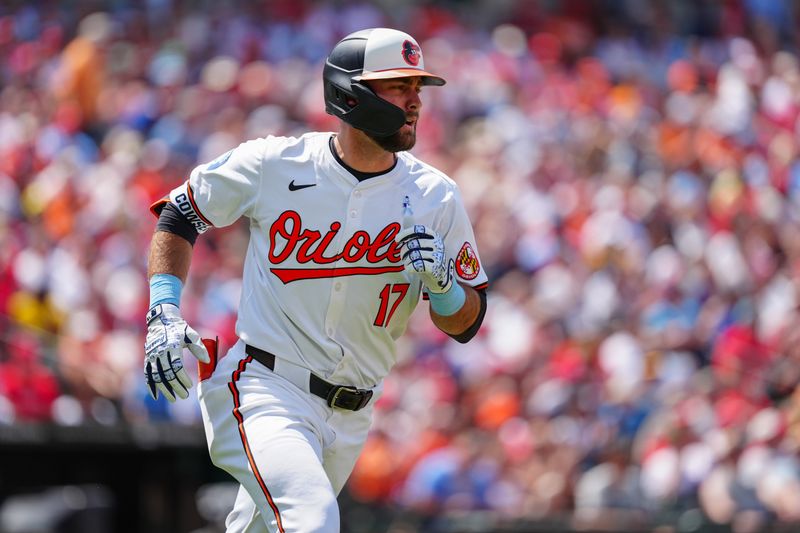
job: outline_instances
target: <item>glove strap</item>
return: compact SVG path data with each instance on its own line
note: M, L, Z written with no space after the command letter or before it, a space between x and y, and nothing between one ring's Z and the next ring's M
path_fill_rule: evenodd
M158 318L163 317L166 319L181 319L179 308L170 303L165 303L161 304L157 304L150 308L146 315L146 324L148 325Z
M163 314L163 309L161 304L157 304L149 309L148 313L146 315L145 324L148 325L154 320L159 317Z
M150 307L151 309L158 304L168 303L179 307L182 288L182 283L180 279L174 275L162 273L152 275L149 282L150 286Z
M466 294L463 288L454 280L450 290L444 293L437 293L429 292L430 305L434 312L441 316L451 316L461 309L466 299Z

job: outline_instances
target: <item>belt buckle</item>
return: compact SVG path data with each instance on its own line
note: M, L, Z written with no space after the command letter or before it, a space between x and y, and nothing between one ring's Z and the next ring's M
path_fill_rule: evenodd
M335 407L353 411L358 411L368 404L373 394L373 391L368 389L360 389L350 386L336 386L331 392L327 401L329 407ZM345 399L346 397L342 397L342 393L358 397L358 403L354 404L350 402L346 402L342 404L339 403L340 399Z

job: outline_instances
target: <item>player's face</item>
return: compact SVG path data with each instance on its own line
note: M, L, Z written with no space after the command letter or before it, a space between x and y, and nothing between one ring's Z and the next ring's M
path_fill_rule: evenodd
M384 80L372 80L368 82L371 88L378 96L404 110L406 114L406 122L399 131L389 136L381 137L366 133L370 138L383 149L391 153L409 150L413 147L416 141L416 129L422 104L420 93L422 86L422 77L406 77Z

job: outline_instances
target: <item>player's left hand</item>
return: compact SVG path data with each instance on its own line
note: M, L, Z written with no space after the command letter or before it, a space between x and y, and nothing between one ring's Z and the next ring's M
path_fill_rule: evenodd
M153 399L157 399L159 392L171 402L175 402L176 396L184 399L188 397L188 390L193 384L185 370L181 357L184 348L188 348L195 357L202 362L208 363L210 359L208 352L200 339L200 335L185 322L178 307L172 304L158 304L149 311L147 317L148 328L145 345L144 372L149 391Z
M437 232L424 225L414 224L405 228L397 235L395 239L401 250L405 271L418 274L429 292L434 293L444 293L450 290L454 281L455 268L453 259L447 259L443 240Z

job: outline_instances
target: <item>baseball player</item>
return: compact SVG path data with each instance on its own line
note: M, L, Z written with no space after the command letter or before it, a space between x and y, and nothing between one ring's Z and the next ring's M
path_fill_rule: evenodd
M246 142L210 163L195 167L188 180L152 207L159 216L149 255L151 306L147 316L144 374L153 397L186 398L192 383L183 367L182 352L185 347L201 362L198 392L211 460L242 484L226 524L228 532L339 532L338 497L367 438L373 406L395 361L395 344L420 298L430 299L430 317L438 328L463 344L475 335L485 314L487 276L482 269L474 235L455 182L409 153L422 112L421 88L444 85L445 80L425 70L423 54L413 37L393 29L377 28L352 33L337 44L328 57L323 72L326 111L342 120L338 133L309 133L298 138L267 137ZM227 226L243 216L249 219L250 232L236 330L239 340L223 357L182 319L179 307L181 290L188 274L193 242L209 228Z

